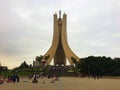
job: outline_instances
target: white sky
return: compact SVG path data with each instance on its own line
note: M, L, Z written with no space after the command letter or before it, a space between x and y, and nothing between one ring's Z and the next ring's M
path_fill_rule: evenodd
M67 15L67 29L68 39L69 45L75 54L79 56L80 58L85 57L92 55L97 56L102 56L119 57L120 55L120 34L119 36L120 30L120 0L0 0L0 60L2 65L7 66L11 68L18 66L22 63L21 62L25 61L29 64L33 64L32 63L36 56L43 55L49 48L52 42L53 26L53 15L56 11L58 14L59 10L61 10L63 15L64 11Z

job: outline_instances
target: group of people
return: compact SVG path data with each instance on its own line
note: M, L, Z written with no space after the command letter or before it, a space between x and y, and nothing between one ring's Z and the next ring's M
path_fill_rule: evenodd
M8 78L7 81L8 83L13 82L13 83L18 82L19 82L19 77L16 73L15 75L11 76L13 75L9 76L8 74Z
M11 75L9 76L8 74L7 83L12 83L10 82L16 83L14 82L19 82L19 77L16 73L15 75ZM0 79L0 84L4 84L2 83L4 82L6 78L2 79Z
M36 74L33 75L33 79L32 83L38 83L38 80L37 80L40 76Z
M3 80L1 78L0 80L0 84L3 84Z
M58 80L58 78L55 74L51 75L52 74L47 74L47 78L50 79L51 78L52 79L51 83L53 83ZM32 83L38 83L38 78L41 78L42 80L43 76L43 75L34 74L33 77ZM42 82L45 83L45 81Z

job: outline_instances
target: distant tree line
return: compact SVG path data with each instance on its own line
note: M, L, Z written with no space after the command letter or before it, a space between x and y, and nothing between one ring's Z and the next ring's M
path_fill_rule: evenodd
M100 77L105 76L120 76L120 58L114 58L103 56L87 56L89 57L82 58L77 62L75 58L73 57L71 57L71 59L75 65L75 69L74 67L75 72L83 74L89 76L94 76L92 77L96 76ZM43 68L37 67L36 68L31 65L28 65L24 60L24 63L23 61L19 67L13 69L12 71L25 72L23 73L27 72L25 73L29 72L27 73L38 72L42 72L40 71L44 69ZM38 60L40 63L42 59L43 57L44 56L40 56L38 57L37 55L36 60Z
M26 61L25 61L20 64L21 65L17 67L13 69L12 69L10 73L13 74L17 74L21 76L27 76L35 74L39 74L44 71L46 70L46 68L34 67L30 64L29 66L26 62ZM39 60L40 57L35 57Z
M87 56L89 57L82 58L77 62L75 58L73 57L71 57L71 59L75 65L75 67L73 68L76 73L79 73L85 75L95 77L93 76L97 77L95 76L99 77L106 76L120 76L120 58L114 58L103 56ZM20 66L17 67L12 70L9 71L9 70L5 68L5 70L2 66L0 69L0 75L5 75L3 74L8 75L5 73L11 74L18 73L20 75L28 75L36 73L39 73L47 70L48 68L47 66L43 68L44 67L34 67L31 65L29 65L25 62L27 61L25 61L21 63ZM43 57L44 56L40 56L38 57L37 55L36 60L38 60L40 63L41 61ZM48 58L49 58L49 56L45 57Z
M115 58L113 59L109 57L101 56L103 57L99 56L98 57L92 56L88 56L90 57L82 58L81 58L79 62L76 63L75 61L75 63L77 68L77 71L80 73L90 76L98 76L109 75L120 76L120 58Z

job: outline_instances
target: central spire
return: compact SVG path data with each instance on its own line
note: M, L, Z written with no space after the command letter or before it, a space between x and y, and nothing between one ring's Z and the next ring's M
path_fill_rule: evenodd
M61 10L59 10L59 18L61 18Z

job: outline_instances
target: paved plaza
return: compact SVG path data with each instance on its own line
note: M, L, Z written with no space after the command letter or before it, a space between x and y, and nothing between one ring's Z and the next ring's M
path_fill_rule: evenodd
M22 78L19 83L10 83L4 82L4 84L0 85L0 90L120 90L120 79L115 79L105 78L97 80L95 80L92 78L85 78L69 77L62 77L57 81L54 82L56 83L51 83L52 79L42 78L44 79L38 79L39 82L37 83L32 83L32 80L28 80L27 78ZM43 83L44 82L46 83Z

